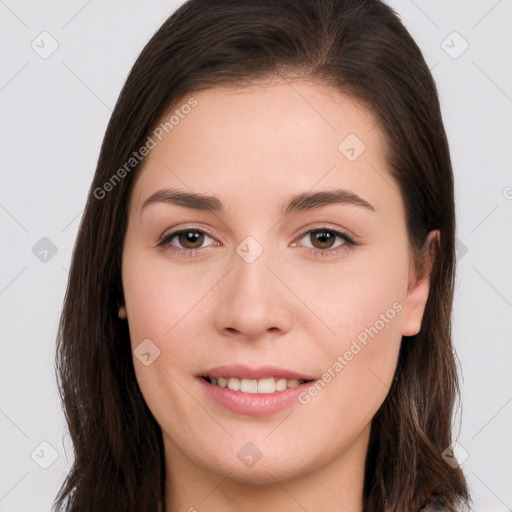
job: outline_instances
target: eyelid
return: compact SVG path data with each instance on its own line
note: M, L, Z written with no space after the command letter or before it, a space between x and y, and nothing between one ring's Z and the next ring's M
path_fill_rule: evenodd
M296 235L294 239L300 238L307 234L311 232L319 231L323 230L327 231L331 231L338 234L348 238L356 244L356 237L346 230L342 228L334 227L324 223L319 225L312 227L311 226L303 230Z

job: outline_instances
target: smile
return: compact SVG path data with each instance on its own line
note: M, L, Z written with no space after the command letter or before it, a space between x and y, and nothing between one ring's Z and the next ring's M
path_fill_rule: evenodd
M294 388L309 381L304 380L281 378L267 377L256 379L232 377L220 377L216 379L205 377L206 380L212 384L219 387L250 394L269 394L284 391L288 389Z

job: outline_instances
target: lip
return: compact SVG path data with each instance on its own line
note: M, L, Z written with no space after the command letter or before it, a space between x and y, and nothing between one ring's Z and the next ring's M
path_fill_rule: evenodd
M303 380L316 380L316 377L306 375L287 369L269 365L265 365L256 367L251 367L247 365L239 364L230 364L216 367L206 371L204 374L198 375L201 377L215 378L216 379L220 377L234 377L250 379L257 379L266 377L270 377Z
M272 415L287 408L299 403L298 396L302 393L306 391L308 387L314 384L314 381L306 382L294 388L288 388L283 391L277 391L273 393L258 394L246 393L225 388L212 384L202 377L197 377L201 387L207 396L231 411L242 415L263 417Z

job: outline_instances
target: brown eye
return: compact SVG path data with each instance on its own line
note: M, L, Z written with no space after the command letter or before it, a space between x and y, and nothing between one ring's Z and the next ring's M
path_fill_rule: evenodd
M163 235L159 241L158 246L177 252L195 254L195 251L204 247L203 245L207 239L211 239L213 238L201 230L195 229L183 229L185 230L176 231Z
M181 246L185 248L196 249L201 246L204 240L204 234L198 231L188 230L189 231L184 231L176 234L176 235Z
M311 245L310 249L323 252L334 252L338 247L342 250L345 246L352 245L357 245L351 238L344 234L335 230L324 228L307 231L301 238L307 240ZM336 246L337 239L340 239Z
M313 257L326 257L338 255L349 250L353 247L358 246L359 242L354 241L351 237L339 231L325 227L312 230L303 233L299 238L301 241L300 245L309 249ZM295 241L292 246L298 246Z
M310 238L314 247L318 249L331 249L336 240L337 236L333 231L327 230L318 230L310 232L311 236Z

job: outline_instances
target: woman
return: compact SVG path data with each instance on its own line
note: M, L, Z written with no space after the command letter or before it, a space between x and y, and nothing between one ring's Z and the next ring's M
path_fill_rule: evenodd
M75 247L58 339L57 360L62 398L75 451L75 462L54 506L71 511L148 511L313 510L355 512L459 510L470 501L465 478L457 464L447 464L441 455L451 444L451 419L458 388L450 326L455 266L453 173L435 85L421 52L394 12L380 0L220 1L191 0L182 5L151 38L131 70L109 123Z

